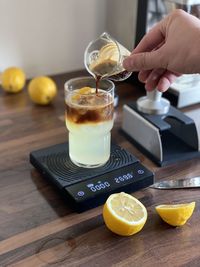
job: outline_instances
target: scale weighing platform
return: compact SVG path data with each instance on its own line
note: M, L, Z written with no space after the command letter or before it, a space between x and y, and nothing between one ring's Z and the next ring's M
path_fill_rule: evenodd
M55 186L64 197L69 205L78 212L81 212L98 206L104 204L109 195L113 193L122 192L130 193L149 186L154 183L154 174L141 164L137 158L124 149L115 144L112 144L111 149L111 155L109 161L104 166L96 168L81 168L73 164L69 158L68 147L68 143L63 143L29 153L30 155L30 162L37 170Z

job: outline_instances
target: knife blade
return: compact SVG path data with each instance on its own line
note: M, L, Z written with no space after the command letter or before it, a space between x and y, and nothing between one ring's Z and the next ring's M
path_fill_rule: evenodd
M200 187L200 177L194 177L192 178L187 178L175 180L176 179L170 180L161 181L156 183L155 183L149 187L156 189L177 189L192 188L196 188Z

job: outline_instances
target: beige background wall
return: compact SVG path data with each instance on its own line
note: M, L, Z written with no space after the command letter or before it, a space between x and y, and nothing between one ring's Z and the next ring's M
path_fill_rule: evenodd
M44 74L55 74L84 68L83 61L83 54L88 42L95 38L104 31L108 30L117 38L130 48L134 33L133 24L135 13L136 0L41 0L0 0L0 72L6 68L13 65L22 67L26 72L28 77Z

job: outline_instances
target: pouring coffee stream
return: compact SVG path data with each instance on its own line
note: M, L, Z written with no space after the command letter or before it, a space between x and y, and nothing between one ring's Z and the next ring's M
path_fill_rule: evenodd
M104 32L99 38L89 43L85 51L84 59L84 63L87 70L96 80L96 94L98 91L98 84L101 79L109 79L115 81L122 81L128 78L132 73L125 70L122 64L125 57L129 56L132 53L129 51L108 34L109 33Z

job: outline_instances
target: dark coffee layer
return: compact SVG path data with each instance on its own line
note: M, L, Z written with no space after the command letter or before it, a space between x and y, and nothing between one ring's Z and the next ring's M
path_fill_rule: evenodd
M93 108L89 107L91 108L84 107L80 108L79 106L71 105L66 104L66 110L65 115L67 120L71 121L74 123L80 124L89 123L96 123L104 121L111 120L113 117L114 107L113 102L105 106L97 106Z

